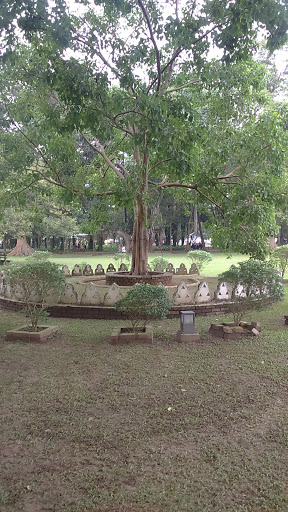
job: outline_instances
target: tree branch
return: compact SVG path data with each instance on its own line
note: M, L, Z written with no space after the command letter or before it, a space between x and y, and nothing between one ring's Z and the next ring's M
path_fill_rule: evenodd
M123 175L119 170L113 163L109 158L105 152L104 146L100 144L100 143L96 138L94 139L95 143L95 145L91 143L87 137L85 136L83 132L79 132L89 146L96 152L102 156L102 157L113 171L115 172L120 179L124 179Z
M167 158L167 159L162 160L158 162L154 165L148 170L148 176L152 171L154 169L159 165L166 162L171 161L171 158ZM167 177L166 178L167 180Z
M219 209L222 211L222 206L217 203L216 201L209 197L205 194L199 189L197 189L197 192L201 195L207 200L208 200L208 202L213 204Z
M158 92L160 88L161 84L161 70L160 55L154 35L152 29L151 23L147 12L142 0L137 0L139 5L146 20L148 27L150 35L151 40L153 44L155 50L157 67L157 87L156 91Z
M100 59L104 64L106 66L114 73L117 78L121 77L120 76L120 75L117 69L116 69L108 62L100 51L95 49L95 47L93 46L87 41L79 36L75 36L75 40L84 45L84 46L88 46ZM76 32L76 31L72 29L72 31Z
M125 133L126 134L133 135L133 131L128 128L123 127L115 123L115 118L111 116L107 113L98 108L90 108L90 110L103 114L104 116L112 122L112 126L117 129ZM103 105L103 102L102 103Z
M125 174L129 175L129 171L125 168L116 156L113 157L119 166L123 171L124 173L125 171Z
M127 111L120 113L116 115L112 118L110 119L115 121L118 117L126 115L130 113L132 113L140 115L143 117L147 117L142 113L134 110L131 110Z
M221 180L226 179L230 177L238 170L243 166L241 165L240 165L235 168L229 173L225 175L217 177L217 180Z
M159 188L161 189L166 188L179 188L192 189L196 190L198 189L198 185L196 184L191 185L183 184L179 183L179 181L168 183L163 183L163 181L160 183L156 183L149 180L149 182L147 183L154 185Z
M201 81L199 80L193 80L195 81L186 82L188 83L181 85L183 86L175 87L176 88L166 90L163 94L167 94L173 92L175 92L188 87L191 85L197 85L201 83Z
M21 189L20 190L16 190L16 193L19 194L30 188L33 184L38 182L38 180L34 179L36 180L32 180L32 182L31 182L27 185Z
M163 67L161 71L161 75L165 72L168 67L171 66L184 49L184 47L183 46L179 46L176 50L168 63ZM206 37L214 30L222 27L223 23L220 24L216 25L215 25L209 30L206 32L192 43L192 45L195 45ZM148 94L155 83L157 81L158 77L156 77L149 86L147 90L146 94Z
M148 183L153 185L161 189L166 188L184 188L189 190L195 190L207 200L211 203L215 205L218 209L222 210L222 206L218 204L215 200L205 194L198 188L198 184L189 185L185 184L182 184L178 181L171 183L166 183L160 182L162 183L156 183L149 180Z
M171 66L172 66L173 63L183 50L184 48L181 46L177 48L177 49L168 63L162 68L161 73L162 75L168 67ZM154 85L157 80L157 76L151 83L148 88L146 94L148 95L150 91ZM171 73L173 68L171 67Z
M55 181L48 177L40 171L38 167L37 166L37 171L42 178L44 180L49 183L57 186L61 188L65 189L69 188L65 185L64 185L60 177L58 172L54 169L46 158L43 153L29 137L23 131L13 119L12 122L14 125L29 143L37 152L41 157L41 158L45 164L56 176L59 181ZM73 192L79 194L84 195L84 191L77 189L72 189Z

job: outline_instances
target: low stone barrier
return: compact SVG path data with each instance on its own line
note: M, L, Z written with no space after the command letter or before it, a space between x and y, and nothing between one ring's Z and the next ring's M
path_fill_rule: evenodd
M116 311L115 307L101 305L97 306L77 305L58 304L54 306L48 307L47 310L52 317L64 318L93 319L104 319L109 320L126 319L127 317L123 313ZM193 310L197 316L203 316L218 315L228 313L228 302L224 303L195 304L174 306L169 310L168 318L175 318L179 316L179 311ZM24 309L24 305L22 302L10 299L0 298L0 308L9 311L18 312Z
M82 268L77 264L75 264L71 272L70 271L67 264L63 265L62 269L66 276L75 277L83 276L102 275L106 275L110 274L122 272L125 274L128 270L127 266L122 262L120 266L117 271L113 263L109 263L105 271L101 264L97 264L94 273L91 266L87 264ZM199 275L200 273L198 266L193 262L189 269L188 269L184 263L181 263L178 268L175 269L172 263L169 263L166 269L162 268L162 266L158 263L154 269L155 274L159 273L179 275ZM149 264L148 267L149 274L154 274L151 271ZM126 285L131 287L131 284Z
M165 286L168 286L172 284L172 273L165 273L149 272L147 276L143 276L131 275L127 272L110 272L106 274L106 284L111 285L115 283L120 286L132 286L136 283L147 283L152 285L156 285L161 283Z

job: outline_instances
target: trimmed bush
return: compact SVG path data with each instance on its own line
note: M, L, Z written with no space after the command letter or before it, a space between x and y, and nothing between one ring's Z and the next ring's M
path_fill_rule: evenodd
M243 285L246 297L233 296L233 302L229 307L233 315L235 325L239 325L240 321L247 312L265 307L270 302L283 300L284 295L283 280L270 263L251 259L246 261L240 262L238 266L232 265L229 269L218 276L219 282L227 282L235 289L238 284Z
M152 270L155 270L156 265L159 264L160 264L164 271L167 267L169 263L169 261L162 256L157 256L151 261L150 266Z
M113 257L113 258L120 266L122 263L126 264L127 268L129 269L131 265L131 260L132 258L130 254L119 252L121 253L116 253Z
M167 316L171 305L168 295L167 289L162 285L157 285L159 286L137 283L130 289L125 297L117 302L115 306L117 310L122 312L128 315L135 333L140 329L145 327L150 320L155 319L161 319Z
M12 287L18 286L21 290L23 298L21 299L25 304L25 310L30 320L32 331L37 331L38 322L40 317L48 306L57 301L64 288L66 280L65 275L57 264L44 260L36 261L28 262L22 266L18 264L13 264L10 268L9 281Z
M205 251L201 250L195 250L187 252L187 256L191 263L196 263L200 271L201 272L203 271L202 270L207 264L211 262L213 258L211 254Z
M40 262L47 261L52 255L52 253L48 251L43 251L35 250L28 258L28 263L35 262Z

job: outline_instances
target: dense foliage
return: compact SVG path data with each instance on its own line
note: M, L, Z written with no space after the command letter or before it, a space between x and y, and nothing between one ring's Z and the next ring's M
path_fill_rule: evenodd
M47 261L45 257L39 257L39 252L37 257L32 256L30 260L23 265L12 264L10 268L9 279L10 285L16 288L21 296L21 301L25 303L26 312L30 320L32 330L36 332L40 317L49 304L57 302L61 293L64 288L66 280L64 273L57 264Z
M283 277L288 265L288 245L284 245L279 247L278 247L272 252L271 257L271 264L275 267L281 271L282 277Z
M123 312L129 316L134 332L146 326L147 322L154 319L161 319L167 316L171 305L168 295L167 289L163 286L159 285L157 286L146 284L137 283L127 293L125 297L117 302L115 306L117 310Z
M150 266L152 270L155 270L155 267L158 265L160 265L162 268L164 272L169 263L169 260L166 259L162 256L158 256L154 258L153 259L150 263Z
M230 304L230 309L234 317L234 322L237 326L245 313L259 309L265 306L272 301L278 301L283 300L284 296L283 278L278 274L276 269L268 262L259 261L250 259L246 261L241 262L236 266L232 265L229 269L218 276L220 282L224 281L230 284L234 291L232 298L234 303ZM234 292L238 284L243 287L242 293L238 295Z
M58 187L63 201L72 202L76 194L85 202L99 211L99 219L103 219L110 205L134 207L132 270L135 274L146 273L149 236L148 212L164 191L171 188L185 191L191 204L197 201L210 212L214 241L222 248L227 246L263 258L267 249L266 239L276 230L274 215L275 204L281 206L286 185L283 179L288 148L286 129L287 109L272 102L266 87L268 78L263 65L254 63L249 57L255 48L257 27L266 28L268 49L273 50L285 42L288 16L287 5L280 0L238 1L207 0L200 4L191 0L181 5L177 2L164 5L158 1L126 0L119 2L102 0L92 3L80 0L81 14L74 14L68 2L57 0L51 4L32 0L0 4L3 54L0 77L1 103L1 133L2 155L0 163L0 176L6 184L5 194L14 191L20 198L30 186L45 182ZM210 61L209 50L212 45L221 51L220 59Z
M196 263L200 271L202 271L205 266L210 262L211 262L213 258L211 254L205 251L201 250L194 250L187 253L187 257L188 257L191 263Z

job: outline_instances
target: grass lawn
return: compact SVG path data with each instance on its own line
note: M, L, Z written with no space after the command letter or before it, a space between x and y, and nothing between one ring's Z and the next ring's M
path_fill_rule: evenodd
M116 254L111 254L103 253L92 255L92 252L88 252L75 253L77 252L61 254L53 253L50 260L61 265L67 264L71 271L75 264L88 263L91 265L94 271L98 263L102 264L105 271L109 263L113 263L116 269L120 264L120 262L113 259ZM232 253L233 254L216 253L212 253L213 260L204 269L205 275L210 276L214 276L228 269L232 264L236 264L240 261L248 259L248 256ZM174 268L179 267L180 263L184 263L189 270L191 263L185 252L181 253L165 252L162 253L156 252L149 254L149 263L155 258L162 255L167 260L173 264ZM10 257L11 261L20 262L25 260L28 258Z
M285 301L253 316L252 320L260 320L263 327L261 336L234 341L217 340L206 333L215 317L197 318L196 325L202 337L200 343L181 345L175 343L175 334L179 326L177 319L154 322L155 342L152 346L111 346L106 342L111 330L118 322L48 319L48 324L61 326L61 334L44 344L5 342L4 335L7 330L23 323L20 314L0 312L1 378L2 397L1 434L1 475L0 512L175 512L287 512L288 508L288 435L287 367L288 353L288 327L284 326L283 315L288 313L287 295Z

